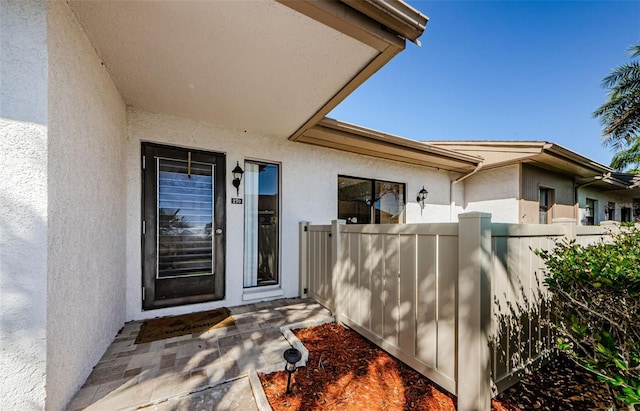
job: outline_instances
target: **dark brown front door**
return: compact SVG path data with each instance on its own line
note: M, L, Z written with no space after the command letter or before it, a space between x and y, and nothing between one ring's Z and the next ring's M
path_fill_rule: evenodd
M225 156L221 154L143 143L142 148L143 182L143 239L142 243L143 261L143 310L216 300L224 298L225 170Z

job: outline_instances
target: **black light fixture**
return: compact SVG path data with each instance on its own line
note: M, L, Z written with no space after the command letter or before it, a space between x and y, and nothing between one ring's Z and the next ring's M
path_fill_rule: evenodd
M428 192L423 185L423 188L418 192L417 197L417 202L419 203L421 210L421 215L423 210L425 206L425 201L427 197L428 193Z
M232 171L233 178L232 183L234 187L235 187L237 191L237 195L239 195L239 188L242 177L244 172L242 168L239 166L239 162L237 162L237 164Z
M302 357L301 353L298 349L294 348L290 348L285 351L283 356L287 363L285 369L288 374L288 379L287 383L286 394L290 394L290 387L291 375L297 370L296 364L300 361Z

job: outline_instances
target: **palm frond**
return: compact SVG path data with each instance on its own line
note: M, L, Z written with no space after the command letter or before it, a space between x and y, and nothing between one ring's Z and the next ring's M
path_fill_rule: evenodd
M640 136L636 136L632 142L627 148L616 153L611 162L611 167L619 171L623 171L631 166L636 166L635 169L637 169L640 164Z
M605 146L609 146L618 151L625 150L627 145L631 144L634 138L640 134L640 61L633 61L617 67L602 81L602 85L609 90L607 97L607 101L594 111L593 116L599 118L602 128L602 142ZM640 56L640 42L630 47L630 54L632 58Z
M607 76L603 79L601 84L605 88L610 89L614 89L618 88L630 80L637 79L640 74L640 62L636 61L632 61L634 62L627 63L617 67Z

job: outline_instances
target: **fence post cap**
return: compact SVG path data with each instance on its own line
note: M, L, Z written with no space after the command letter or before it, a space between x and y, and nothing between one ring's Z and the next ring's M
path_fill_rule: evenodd
M458 215L458 219L465 219L484 218L488 218L490 219L492 215L491 213L479 212L473 211L475 212L471 212L463 213Z
M561 217L560 218L556 218L552 219L552 224L566 224L570 223L577 224L577 220L573 218Z

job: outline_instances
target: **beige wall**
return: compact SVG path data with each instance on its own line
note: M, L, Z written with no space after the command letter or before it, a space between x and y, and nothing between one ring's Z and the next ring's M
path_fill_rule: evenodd
M298 222L303 221L325 224L337 218L337 175L345 175L405 183L407 191L405 217L407 223L448 221L455 216L450 210L462 201L449 193L458 186L450 184L459 174L364 156L257 134L239 129L129 108L128 117L126 160L127 174L127 320L139 319L242 304L265 298L293 297L298 295ZM282 204L281 235L281 285L268 288L243 289L243 248L244 206L227 203L226 238L226 291L224 300L208 303L145 311L141 310L141 258L140 251L141 199L140 146L142 141L187 147L226 154L228 177L237 160L242 166L244 159L251 159L279 163L281 167L281 200ZM421 210L416 201L416 194L424 185L429 192L425 208ZM236 198L236 191L227 177L227 196ZM245 187L241 184L239 198Z
M522 181L521 198L525 200L534 201L539 201L539 187L555 189L555 203L560 204L573 206L575 204L573 178L525 164L522 164Z
M573 178L529 165L523 163L522 167L521 188L521 195L519 203L520 211L520 217L519 222L526 224L539 224L539 192L540 188L553 189L553 204L548 215L548 224L554 218L576 218L575 192Z
M47 3L49 67L49 200L47 347L47 371L46 375L47 409L63 409L88 376L125 321L125 185L126 181L124 155L126 120L126 108L115 86L66 2L52 1Z
M48 148L47 101L48 63L46 29L46 7L44 1L2 0L0 6L0 137L0 254L0 408L4 410L40 410L45 406L47 277L47 240L48 220L47 205L48 187L47 152Z
M494 222L516 223L519 221L518 202L520 197L519 188L520 165L510 165L501 167L481 171L465 180L464 185L465 212L477 211L491 213Z
M520 224L539 224L539 201L537 200L533 201L521 199L519 202L520 212ZM575 206L555 203L552 207L549 213L548 220L549 224L554 218L575 218L576 209Z

